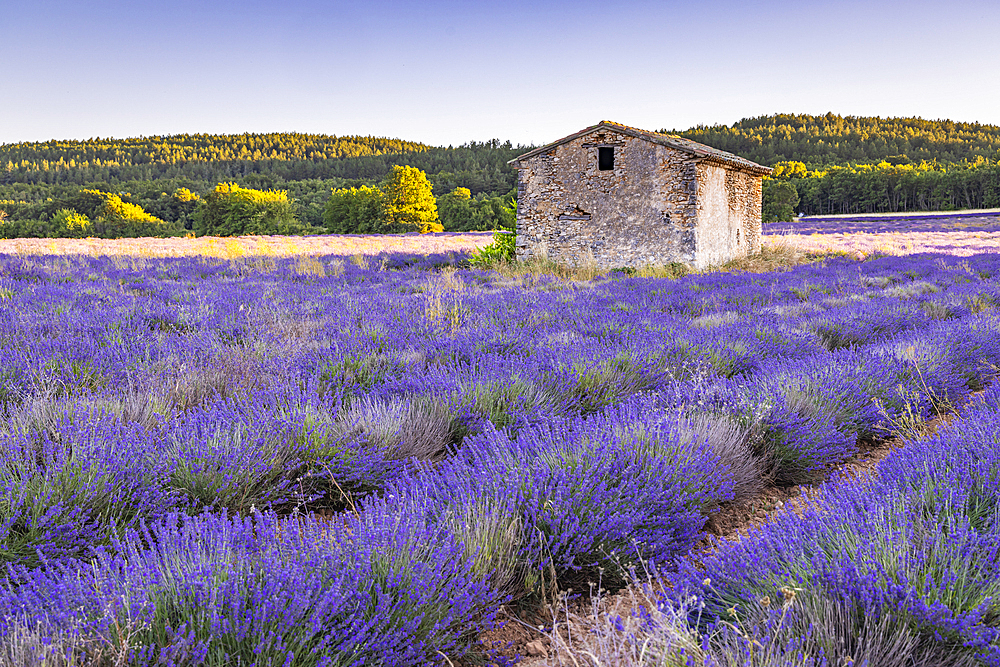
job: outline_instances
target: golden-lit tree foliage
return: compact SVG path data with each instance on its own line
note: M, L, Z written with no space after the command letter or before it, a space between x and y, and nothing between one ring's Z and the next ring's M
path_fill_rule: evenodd
M387 227L392 231L410 229L423 233L443 231L443 226L439 223L436 202L432 192L432 186L424 172L414 167L396 165L383 180L381 187L383 195L383 213Z
M53 228L58 231L61 237L80 238L90 236L93 231L93 224L88 216L71 209L60 209L53 217Z
M50 204L55 210L48 219L8 225L9 229L4 229L4 236L13 237L21 235L74 237L93 236L108 238L176 235L182 231L179 226L151 215L138 205L123 199L128 193L116 194L94 189L84 189ZM20 203L18 207L32 208L32 204Z
M0 146L0 165L6 165L8 171L22 167L40 171L94 167L121 167L143 165L164 165L206 162L269 161L313 161L423 151L430 148L423 144L395 139L353 136L342 137L327 135L292 133L268 133L233 135L188 134L120 139L97 138L81 141L22 142Z
M199 195L184 187L175 189L174 196L179 202L187 203L200 201Z
M300 202L319 191L324 193L323 202L313 202L305 212L318 225L330 185L318 181L353 180L375 185L395 165L407 164L424 170L441 192L459 186L468 188L474 193L505 194L514 187L516 176L506 162L530 147L514 147L507 141L472 142L458 147L437 148L396 139L282 133L262 135L185 135L131 139L94 139L86 141L57 141L0 145L0 198L41 201L52 195L46 192L31 193L32 185L45 190L71 185L88 187L98 183L104 190L128 183L134 189L137 184L168 180L205 193L219 182L234 181L253 188L287 187ZM361 183L340 183L332 187L356 186Z

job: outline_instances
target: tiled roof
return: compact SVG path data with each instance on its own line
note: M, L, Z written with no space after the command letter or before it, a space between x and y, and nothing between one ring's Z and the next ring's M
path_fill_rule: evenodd
M772 169L735 155L679 136L647 131L610 121L601 122L568 136L528 152L508 162L517 168L519 162L549 150L555 147L603 128L608 128L638 138L679 150L712 162L760 175L770 175Z

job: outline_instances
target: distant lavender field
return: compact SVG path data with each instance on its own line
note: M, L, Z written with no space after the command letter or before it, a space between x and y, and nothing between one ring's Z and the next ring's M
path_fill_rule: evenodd
M846 252L859 257L866 257L874 253L897 255L904 255L928 252L938 252L961 256L1000 251L1000 215L964 214L930 214L926 215L835 218L811 217L789 222L772 223L764 226L764 238L773 242L783 242L810 252Z
M0 253L25 255L44 254L124 255L148 257L177 257L181 256L234 258L248 256L286 257L304 255L375 255L388 252L422 254L457 252L471 252L493 242L493 232L445 232L430 234L353 234L306 236L280 236L262 235L231 237L165 238L76 239L60 238L53 239L43 238L0 239Z

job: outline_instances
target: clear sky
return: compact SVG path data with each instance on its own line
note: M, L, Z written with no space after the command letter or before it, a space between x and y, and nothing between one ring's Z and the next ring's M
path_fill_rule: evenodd
M477 1L203 0L0 0L0 143L184 133L298 132L397 137L441 146L497 138L520 144L544 144L606 118L646 129L680 129L775 113L835 113L860 116L915 116L1000 125L1000 4L997 0L899 1L722 0L594 2L590 0Z

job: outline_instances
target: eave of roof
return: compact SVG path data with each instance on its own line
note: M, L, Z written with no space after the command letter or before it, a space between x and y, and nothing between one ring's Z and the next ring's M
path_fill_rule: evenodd
M597 124L528 152L508 162L517 168L518 163L603 128L610 129L624 134L679 150L708 161L743 170L757 175L766 176L772 173L772 169L735 155L679 136L651 132L609 121L602 121Z

